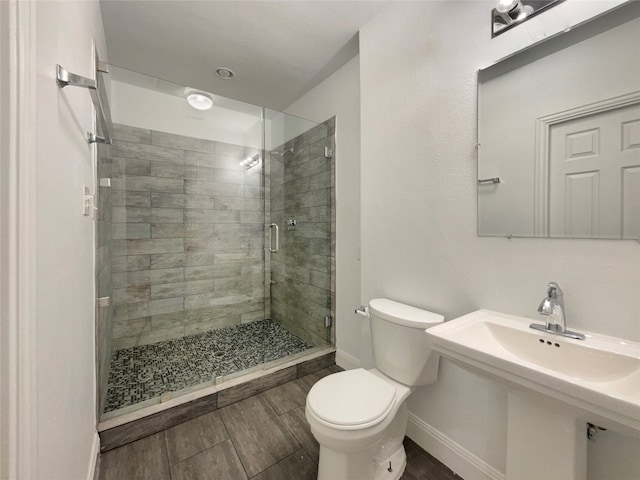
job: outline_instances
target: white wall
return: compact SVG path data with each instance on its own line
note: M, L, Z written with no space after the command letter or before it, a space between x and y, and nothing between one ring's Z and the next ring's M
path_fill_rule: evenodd
M265 139L265 150L270 151L275 149L292 139L304 133L318 124L316 122L290 114L268 109L265 109L264 133Z
M56 63L75 73L93 78L93 52L92 39L96 40L101 59L107 59L98 1L50 1L37 3L37 131L32 135L37 145L37 306L37 415L38 455L36 478L72 480L91 477L99 440L96 431L94 329L94 220L81 215L82 187L87 184L94 193L94 148L88 145L85 134L92 129L92 105L88 91L73 86L60 90L55 81Z
M191 107L183 97L118 81L111 81L110 107L113 122L141 128L239 145L243 145L255 148L262 148L261 108L238 102L221 99L230 104L237 103L243 111L234 110L232 106L214 106L208 111L198 111ZM218 98L214 96L214 101L219 102Z
M360 302L360 126L360 85L359 58L355 57L326 80L288 107L285 112L315 121L320 123L336 115L336 314L336 323L337 361L344 366L357 362L360 357L360 317L354 317L353 310Z
M383 296L442 313L449 320L482 307L535 318L537 305L549 280L556 280L564 289L571 327L640 341L640 245L636 242L585 240L488 238L476 235L476 71L517 50L620 3L576 0L561 4L494 39L490 38L489 13L495 1L396 2L363 27L360 33L362 160L362 302ZM498 473L505 471L506 421L506 390L491 381L484 380L443 361L438 382L415 392L408 403L415 422L425 427L409 430L425 445L428 428L461 446ZM622 465L620 477L636 475L640 465L636 457L630 458L610 447L608 461ZM605 449L609 438L620 439L609 432L589 451ZM590 479L604 478L591 466Z

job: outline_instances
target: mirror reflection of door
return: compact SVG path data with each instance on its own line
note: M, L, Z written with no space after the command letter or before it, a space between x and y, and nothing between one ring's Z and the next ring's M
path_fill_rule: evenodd
M639 169L632 159L640 153L639 124L629 119L619 120L614 130L609 131L597 122L607 123L627 106L640 105L640 41L640 2L627 2L599 17L517 53L478 72L478 180L500 176L501 184L478 184L478 234L485 235L523 237L620 238L637 238L640 233ZM554 132L553 146L557 149L552 166L549 160L552 128ZM627 146L620 146L623 133L626 137Z
M636 104L563 122L551 127L549 140L549 232L552 237L640 238L640 105Z

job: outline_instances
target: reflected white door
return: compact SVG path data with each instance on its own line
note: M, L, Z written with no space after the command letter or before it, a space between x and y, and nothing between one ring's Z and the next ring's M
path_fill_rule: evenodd
M551 236L618 238L640 238L640 105L636 104L560 123L551 127L549 149L549 232Z

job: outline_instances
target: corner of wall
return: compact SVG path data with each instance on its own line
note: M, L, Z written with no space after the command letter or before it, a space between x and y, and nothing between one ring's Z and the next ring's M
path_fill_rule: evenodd
M91 449L91 453L90 462L88 466L87 475L87 480L98 480L99 476L100 449L100 439L97 430L94 435Z
M346 370L356 369L360 367L360 360L356 357L340 349L336 349L336 364L340 367Z

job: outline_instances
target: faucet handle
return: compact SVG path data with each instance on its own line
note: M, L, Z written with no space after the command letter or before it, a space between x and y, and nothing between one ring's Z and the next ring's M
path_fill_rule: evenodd
M547 294L549 298L556 298L563 295L563 292L559 285L555 282L549 282L547 286L548 287Z

